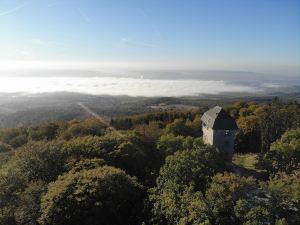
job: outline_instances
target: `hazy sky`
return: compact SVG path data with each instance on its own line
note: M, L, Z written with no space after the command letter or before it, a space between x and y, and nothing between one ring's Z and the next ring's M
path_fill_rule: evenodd
M98 65L148 66L153 68L161 66L179 68L231 69L261 71L259 70L282 71L300 71L300 0L292 0L104 0L0 0L0 69L28 65L34 67L38 65L57 66L61 63L70 67L81 64L87 67Z

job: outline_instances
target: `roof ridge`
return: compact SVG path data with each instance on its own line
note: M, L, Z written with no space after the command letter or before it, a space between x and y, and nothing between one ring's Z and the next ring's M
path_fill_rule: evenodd
M202 122L207 126L213 129L238 129L234 118L231 117L223 108L218 105L214 107L205 112L201 118Z

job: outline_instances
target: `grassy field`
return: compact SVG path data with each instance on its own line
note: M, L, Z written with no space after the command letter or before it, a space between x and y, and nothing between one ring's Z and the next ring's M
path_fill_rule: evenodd
M266 180L268 177L267 171L263 169L259 169L255 166L258 162L258 158L257 154L235 154L232 161L233 171L238 174L242 176L246 176L247 177L252 176L260 180Z
M235 154L233 158L233 163L238 166L248 169L250 169L257 170L255 166L258 161L257 156L257 154Z

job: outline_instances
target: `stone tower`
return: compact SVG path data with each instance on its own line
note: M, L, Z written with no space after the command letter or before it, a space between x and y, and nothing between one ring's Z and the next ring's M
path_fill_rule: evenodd
M201 118L202 122L203 136L203 141L207 144L216 146L219 150L219 151L223 152L228 160L231 161L234 151L234 147L235 135L238 128L234 118L233 118L227 113L219 106L215 106L203 114Z

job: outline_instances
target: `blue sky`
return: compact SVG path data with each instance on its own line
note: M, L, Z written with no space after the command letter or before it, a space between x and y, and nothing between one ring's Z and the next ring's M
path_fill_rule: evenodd
M5 64L1 62L20 62L29 63L38 61L57 63L68 62L122 64L158 67L162 65L172 67L216 69L251 70L278 70L299 72L300 64L300 0L177 0L33 0L0 0L0 62L0 66L15 64Z

